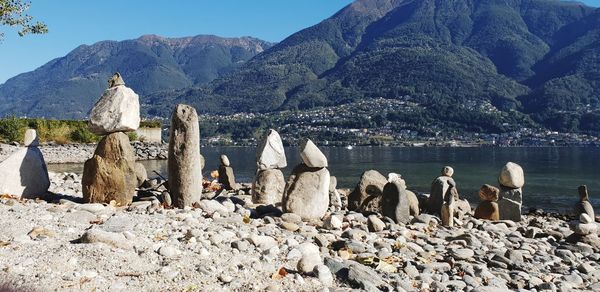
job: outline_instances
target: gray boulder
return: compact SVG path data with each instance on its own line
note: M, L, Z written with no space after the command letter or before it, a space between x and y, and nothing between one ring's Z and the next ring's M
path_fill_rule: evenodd
M13 153L6 159L0 163L0 193L13 195L19 198L33 198L41 196L45 194L50 186L50 182L46 165L41 151L36 147L22 148Z
M84 201L88 203L109 203L114 200L120 206L124 206L131 203L138 183L136 171L136 165L134 152L129 142L128 135L118 132L105 136L99 143L92 158L85 162L82 178L82 189Z
M379 210L379 204L383 191L384 186L387 184L388 180L382 174L375 170L369 170L362 174L359 182L353 191L348 195L348 209L352 211L375 211Z
M303 164L299 164L292 172L287 182L285 189L282 203L284 212L289 213L294 213L305 219L321 219L325 214L329 206L329 194L330 174L327 168L311 168Z
M171 121L168 163L170 193L173 205L179 208L190 206L194 203L200 201L202 194L202 170L200 150L200 140L198 116L194 108L188 105L178 104L174 110Z
M595 214L594 209L589 200L589 196L587 186L583 185L578 188L579 198L579 202L576 204L574 209L575 215L579 217L581 214L585 214L591 218L595 218Z
M218 182L223 185L223 189L230 190L237 189L237 185L235 181L235 177L233 169L234 168L230 166L220 165L218 171Z
M500 220L511 220L517 222L521 220L522 196L522 189L513 189L502 186L500 188L500 198L498 202L498 205Z
M382 215L389 217L397 223L401 223L406 224L410 221L410 200L405 188L401 184L399 181L394 181L386 184L383 190L382 199L381 197L380 207Z

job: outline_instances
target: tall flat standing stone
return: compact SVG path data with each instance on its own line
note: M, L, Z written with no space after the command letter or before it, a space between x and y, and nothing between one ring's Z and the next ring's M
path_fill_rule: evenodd
M500 188L500 199L498 202L499 214L500 220L511 220L517 222L521 220L522 194L522 189L513 189L502 186Z
M104 135L116 132L125 132L134 131L138 129L140 122L140 115L139 96L131 89L125 86L118 72L109 81L109 88L103 94L99 100L92 109L90 115L89 127L92 132L98 135Z
M110 203L113 199L118 205L123 206L132 202L133 197L137 183L135 157L133 149L126 134L118 132L105 136L99 143L92 158L86 161L84 165L84 171L82 177L82 188L84 200L89 203Z
M168 164L170 193L174 206L181 208L188 206L200 201L202 193L202 173L200 151L200 143L199 122L196 110L192 107L187 105L179 104L174 110L171 121L169 149Z
M277 131L271 129L266 132L261 141L257 149L257 165L260 170L271 169L279 169L287 167L287 162L284 149L282 140Z
M453 183L453 178L446 176L440 176L433 181L431 185L431 189L430 196L427 203L427 208L429 213L434 214L440 214L441 208L445 200L445 196L449 187L450 183Z

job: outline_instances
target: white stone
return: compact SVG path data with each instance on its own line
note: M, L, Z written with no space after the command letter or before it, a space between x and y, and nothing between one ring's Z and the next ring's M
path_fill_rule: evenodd
M333 215L326 217L323 222L323 227L330 230L341 229L343 225L343 223L341 219L337 216Z
M524 172L521 166L517 164L512 162L508 162L502 169L498 180L501 185L511 188L523 188L525 181L524 176Z
M313 270L313 272L318 278L321 283L327 287L332 286L334 281L333 276L330 270L326 265L320 264L321 265L316 265Z
M228 167L230 166L230 162L229 158L225 155L221 155L220 158L221 165Z
M27 129L25 133L24 140L24 146L29 147L35 147L39 146L39 138L35 129Z
M258 168L262 170L271 169L278 169L287 167L287 162L284 149L282 140L277 131L270 129L263 137L261 143L257 149L257 164Z
M586 224L590 223L594 223L594 219L593 219L588 215L584 213L582 213L579 219L581 223Z
M98 135L104 135L115 132L123 132L134 131L139 128L140 120L140 113L139 96L131 89L122 84L105 90L99 101L94 106L90 114L90 122L89 127L92 132Z
M21 198L34 198L46 194L50 185L49 177L46 165L41 151L36 147L26 147L18 150L9 156L7 159L0 163L0 194L9 194Z
M298 263L297 266L298 271L304 273L308 273L312 272L316 265L324 264L320 256L319 249L316 245L308 242L301 244L298 248L303 256Z
M326 157L321 151L310 139L306 139L301 146L300 155L304 164L310 167L317 168L323 168L328 166L328 162Z

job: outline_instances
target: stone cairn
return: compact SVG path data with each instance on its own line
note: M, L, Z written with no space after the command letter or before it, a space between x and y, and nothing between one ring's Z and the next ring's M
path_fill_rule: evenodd
M598 228L595 218L594 210L589 200L589 196L587 188L584 184L578 188L578 190L580 201L575 205L575 209L574 209L577 220L571 222L570 226L576 235L581 236L586 236L594 234Z
M508 162L502 169L499 176L498 181L500 185L500 191L498 204L500 220L511 220L517 222L521 220L521 211L523 194L522 189L525 183L524 172L521 166L512 162Z
M442 226L450 227L454 227L455 202L455 198L458 197L454 181L449 179L448 183L448 187L444 196L444 201L440 209L440 215Z
M298 214L303 220L319 219L323 217L329 208L329 204L330 174L327 168L328 162L326 157L310 139L305 139L300 148L300 155L302 159L302 163L295 167L286 184L282 204L284 212Z
M109 81L109 87L94 106L90 115L89 128L93 133L104 136L100 141L94 153L93 157L85 162L82 180L82 189L84 201L91 203L109 203L113 201L120 207L131 203L136 190L143 178L138 179L138 175L145 175L145 170L141 171L142 166L136 165L134 152L128 137L124 132L135 131L140 125L139 96L132 90L126 86L119 73L115 73Z
M178 104L173 112L171 122L169 146L168 165L169 180L168 181L170 197L174 206L180 208L191 206L201 200L203 188L202 181L202 160L200 152L200 144L199 121L197 113L195 109L188 105Z
M281 203L285 187L285 179L281 170L287 166L287 162L282 140L276 130L270 129L264 135L257 149L257 170L255 178L253 182L252 191L252 202L256 204L271 204L276 205Z
M498 203L499 196L500 190L493 186L486 184L481 187L479 191L479 195L482 201L475 210L474 217L480 219L496 221L500 219Z
M235 190L239 188L239 187L235 181L235 177L233 167L231 166L229 158L225 155L220 155L220 165L218 171L218 182L222 185L225 190Z
M430 214L440 214L442 206L446 200L445 196L448 192L447 191L451 182L456 188L456 184L452 178L454 172L453 168L449 166L445 166L441 171L441 175L434 180L431 185L431 191L429 199L427 201L427 209Z
M13 153L6 159L0 163L0 194L7 194L12 195L18 198L34 198L42 196L46 194L50 186L50 182L46 164L42 152L38 149L39 143L36 130L28 129L25 134L24 143L24 147L19 149Z

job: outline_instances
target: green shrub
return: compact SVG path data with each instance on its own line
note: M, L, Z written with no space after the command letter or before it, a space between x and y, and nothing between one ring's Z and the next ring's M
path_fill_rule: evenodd
M22 141L24 137L25 125L22 121L14 116L12 116L7 118L0 120L0 135L5 142Z
M71 141L79 143L94 143L98 141L98 136L89 131L86 127L79 127L77 128L71 132L70 137Z
M128 132L127 134L129 138L130 141L136 141L138 140L138 136L136 132Z

